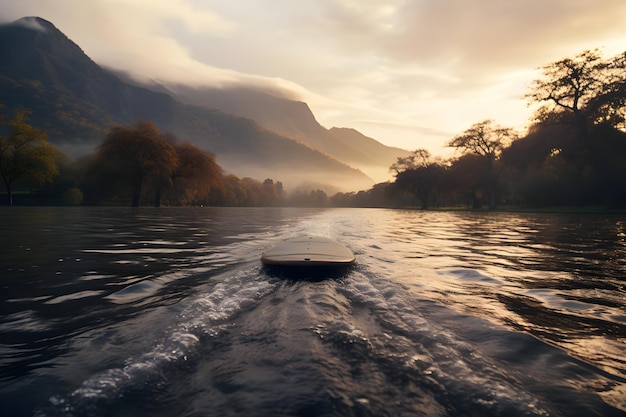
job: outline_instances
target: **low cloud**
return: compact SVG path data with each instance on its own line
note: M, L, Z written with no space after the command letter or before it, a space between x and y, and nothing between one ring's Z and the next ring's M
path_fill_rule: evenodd
M36 19L36 17L29 16L19 20L14 23L36 31L45 32L46 28Z
M314 2L285 2L274 0L258 0L243 7L237 2L218 0L197 1L189 0L93 0L89 1L65 0L0 0L1 19L13 20L26 16L39 16L51 21L99 64L123 70L143 79L230 88L243 85L284 97L307 102L322 124L328 127L335 125L364 129L363 133L386 143L411 149L417 144L428 143L433 150L446 142L438 132L459 132L484 118L492 118L505 125L523 126L531 113L521 98L538 67L589 48L606 47L605 54L617 54L626 42L623 26L626 16L626 3L622 0L536 0L518 1L484 0L470 2L462 0L418 1L394 0L318 0ZM386 124L411 128L384 130Z

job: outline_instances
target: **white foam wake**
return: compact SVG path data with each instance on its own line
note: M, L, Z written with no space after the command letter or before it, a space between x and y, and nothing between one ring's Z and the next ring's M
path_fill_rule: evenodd
M240 271L225 278L208 292L184 301L189 303L174 320L176 324L172 325L160 341L155 341L155 347L150 351L136 358L128 358L123 366L109 369L85 380L77 389L65 396L55 396L50 399L52 411L39 411L36 416L81 414L87 410L92 412L100 405L119 398L130 389L155 382L162 378L164 370L170 365L183 361L188 361L203 337L216 337L226 325L240 312L254 305L262 298L275 289L276 283L268 281L267 277L259 274L257 269Z

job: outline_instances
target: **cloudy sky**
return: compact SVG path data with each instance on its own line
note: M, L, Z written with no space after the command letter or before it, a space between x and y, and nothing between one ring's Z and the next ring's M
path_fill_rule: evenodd
M241 83L275 91L307 102L322 126L352 127L388 145L412 149L427 148L435 155L447 155L446 142L472 125L486 119L523 131L533 111L522 98L532 80L540 76L536 68L591 48L599 48L607 58L626 50L626 0L613 0L88 0L0 0L0 20L7 21L33 15L49 20L77 44L97 63L131 72L151 79L223 86Z

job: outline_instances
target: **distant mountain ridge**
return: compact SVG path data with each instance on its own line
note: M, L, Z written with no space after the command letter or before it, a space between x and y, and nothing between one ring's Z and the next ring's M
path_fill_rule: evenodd
M278 97L252 89L238 88L224 88L192 87L181 85L168 85L164 86L178 99L191 104L207 106L252 119L268 129L299 141L308 146L355 167L375 177L386 177L390 166L401 156L409 155L407 150L384 145L374 139L366 137L356 130L347 128L333 128L329 130L320 125L306 103ZM380 175L372 175L374 171Z
M31 123L48 131L50 141L65 150L92 149L101 141L105 132L114 124L132 124L139 120L151 120L160 128L215 153L221 167L240 176L249 176L260 179L271 178L283 181L287 187L303 183L332 184L343 190L363 189L372 185L372 179L347 164L350 158L365 161L368 157L351 150L345 139L321 127L305 104L277 98L260 97L263 104L273 100L277 105L270 107L265 104L266 114L254 110L254 100L249 100L247 114L259 117L263 121L253 121L254 117L244 118L241 110L232 110L230 115L226 105L214 108L201 101L179 93L168 94L121 80L116 74L99 66L83 53L80 47L69 39L50 22L36 17L28 17L9 24L0 25L0 102L9 110L27 108L32 110ZM311 143L311 132L321 132L319 144ZM294 116L277 124L281 112ZM242 103L236 96L231 103ZM223 103L228 103L227 97L223 97Z

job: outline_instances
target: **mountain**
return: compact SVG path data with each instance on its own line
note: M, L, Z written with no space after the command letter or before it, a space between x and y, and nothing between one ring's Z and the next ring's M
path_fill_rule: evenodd
M336 141L343 144L348 147L360 150L360 154L364 154L368 157L358 161L352 161L351 165L365 172L373 178L389 178L389 167L397 161L398 157L406 157L411 153L404 149L384 145L372 138L366 136L354 129L333 127L329 131Z
M82 50L49 22L39 18L24 18L10 24L0 26L0 99L7 106L20 105L32 110L32 120L48 130L52 139L86 140L101 139L103 132L113 123L130 123L142 119L156 119L167 121L174 105L174 98L161 94L156 94L149 90L123 83L114 75L104 70L86 56Z
M200 88L181 85L166 85L165 87L178 99L187 103L205 106L252 119L268 129L296 140L360 170L379 181L383 181L389 177L388 169L398 158L409 155L408 150L386 146L371 138L366 137L354 129L342 128L333 128L329 130L320 125L306 103L279 97L250 88L239 87L222 89L205 87Z
M0 101L8 111L24 108L32 110L31 124L49 131L49 141L69 153L92 151L101 141L107 130L115 124L132 124L140 120L150 120L161 129L204 148L216 154L218 162L226 171L259 179L270 178L282 181L288 189L304 182L330 184L343 190L363 189L372 185L373 181L360 171L292 139L263 127L253 120L203 106L185 103L163 92L155 91L123 81L115 74L97 65L73 42L48 21L35 17L28 17L9 24L0 25Z

